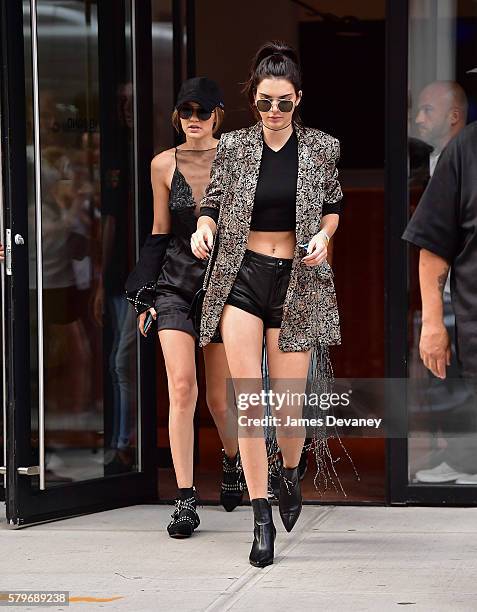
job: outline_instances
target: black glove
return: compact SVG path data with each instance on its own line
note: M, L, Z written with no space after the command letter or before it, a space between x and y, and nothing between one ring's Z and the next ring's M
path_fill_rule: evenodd
M138 315L154 306L156 294L155 288L157 279L161 269L171 234L149 234L141 250L138 262L127 278L125 285L126 295L126 299L133 304Z

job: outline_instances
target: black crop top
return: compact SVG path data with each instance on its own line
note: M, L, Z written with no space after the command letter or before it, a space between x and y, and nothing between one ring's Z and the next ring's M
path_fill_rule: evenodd
M276 152L263 141L263 150L258 180L256 189L250 229L254 231L282 231L295 230L296 224L296 198L298 171L298 143L295 130L283 146Z
M283 231L296 230L296 199L298 168L298 142L295 129L288 140L279 151L274 151L263 141L263 151L253 207L250 230L255 231ZM340 202L332 203L323 202L322 216L332 213L340 214ZM200 216L209 215L216 223L218 219L218 209L206 206L201 208Z

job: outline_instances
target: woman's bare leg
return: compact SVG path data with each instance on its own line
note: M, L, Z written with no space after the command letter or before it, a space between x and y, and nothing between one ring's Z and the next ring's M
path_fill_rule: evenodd
M243 394L260 393L262 389L262 369L263 324L260 318L231 305L225 305L222 315L220 327L237 400ZM240 453L250 499L267 498L268 494L268 466L263 427L239 426L238 431ZM246 410L238 410L238 417L243 416L257 418L263 417L263 405L250 407ZM236 330L241 330L239 335Z
M279 328L271 328L266 330L267 356L272 389L274 393L296 393L293 403L284 404L280 411L273 413L285 423L288 416L292 418L302 418L303 402L297 400L298 394L305 393L310 357L310 351L304 352L283 352L278 347ZM305 437L305 427L291 427L283 426L277 428L277 441L283 457L284 467L293 468L297 466L300 460Z
M198 394L196 377L195 356L195 340L190 334L177 330L159 330L159 337L164 356L167 375L170 405L169 420L169 433L170 445L178 488L188 488L193 486L193 447L194 441L193 420Z
M231 458L235 457L238 449L236 412L233 403L233 398L227 398L227 380L231 380L231 376L226 356L225 348L223 343L210 343L203 349L204 356L206 380L206 399L209 410L213 418L223 445L224 450L227 456Z

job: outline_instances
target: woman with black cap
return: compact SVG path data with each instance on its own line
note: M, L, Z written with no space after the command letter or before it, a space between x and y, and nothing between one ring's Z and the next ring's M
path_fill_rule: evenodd
M139 330L144 337L148 332L143 329L148 311L156 322L167 371L170 404L169 425L170 445L179 493L168 531L171 537L182 538L190 536L199 523L193 477L193 417L198 393L195 364L195 343L197 336L188 314L191 302L202 281L206 263L192 254L190 246L190 236L195 231L200 202L209 181L218 141L214 136L221 124L224 116L222 95L215 81L202 77L185 81L180 90L172 119L174 127L185 134L185 144L165 151L154 157L151 164L151 178L154 197L154 219L152 231L141 250L139 261L126 282L127 299L133 303L139 316ZM219 337L204 350L208 406L217 426L223 445L223 476L221 490L221 502L228 511L233 510L242 500L244 487L236 435L232 435L226 421L225 379L230 376L222 342Z

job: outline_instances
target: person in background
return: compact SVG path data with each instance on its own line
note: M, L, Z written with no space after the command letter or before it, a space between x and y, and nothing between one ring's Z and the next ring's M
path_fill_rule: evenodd
M95 264L95 292L93 302L94 319L99 327L103 327L103 337L109 341L104 342L103 357L108 365L108 386L112 390L108 426L105 432L105 469L108 474L127 472L135 469L137 458L137 433L134 415L136 411L135 373L130 364L135 358L137 332L134 311L124 298L124 286L129 270L129 230L134 212L134 200L131 162L129 152L132 146L133 132L132 108L133 104L132 83L120 82L115 90L116 102L108 116L109 126L103 126L114 144L104 153L101 190L100 211L101 218L100 235ZM94 138L90 138L93 160L96 155Z
M453 81L435 81L424 88L421 92L418 99L418 111L415 121L419 135L423 142L432 147L429 157L428 176L432 176L439 157L446 145L465 127L467 119L468 105L466 93L460 85Z
M446 449L433 450L427 459L432 467L417 470L415 478L418 482L431 483L448 482L465 476L452 466L460 463L458 457L461 452L461 440L452 435L456 420L463 424L468 421L467 408L469 396L463 388L458 394L453 382L459 375L459 368L455 352L455 318L452 306L450 288L450 274L448 274L443 290L444 320L451 342L451 360L448 373L448 379L444 381L436 377L429 371L429 385L425 398L431 412L431 420L429 425L435 433L439 430L441 440L446 442ZM454 81L436 81L427 85L419 94L417 114L415 120L416 128L424 146L429 146L423 166L424 188L433 174L439 157L446 146L465 126L467 121L468 101L464 89ZM415 327L417 331L421 325L421 317L416 315Z
M452 453L448 447L447 454L452 466L445 460L434 468L434 475L424 474L428 482L454 481L458 484L477 484L477 413L475 409L475 382L477 375L477 288L476 283L477 253L477 184L475 177L477 170L477 121L461 130L454 139L450 141L440 155L432 177L403 235L403 239L419 248L419 276L422 304L422 325L419 347L420 355L424 364L434 376L444 380L451 362L451 342L444 320L445 307L444 288L450 268L450 290L456 325L456 352L460 375L465 379L472 379L472 385L462 385L471 390L471 397L465 403L466 420L460 419L457 423L461 437L454 440L459 453Z

